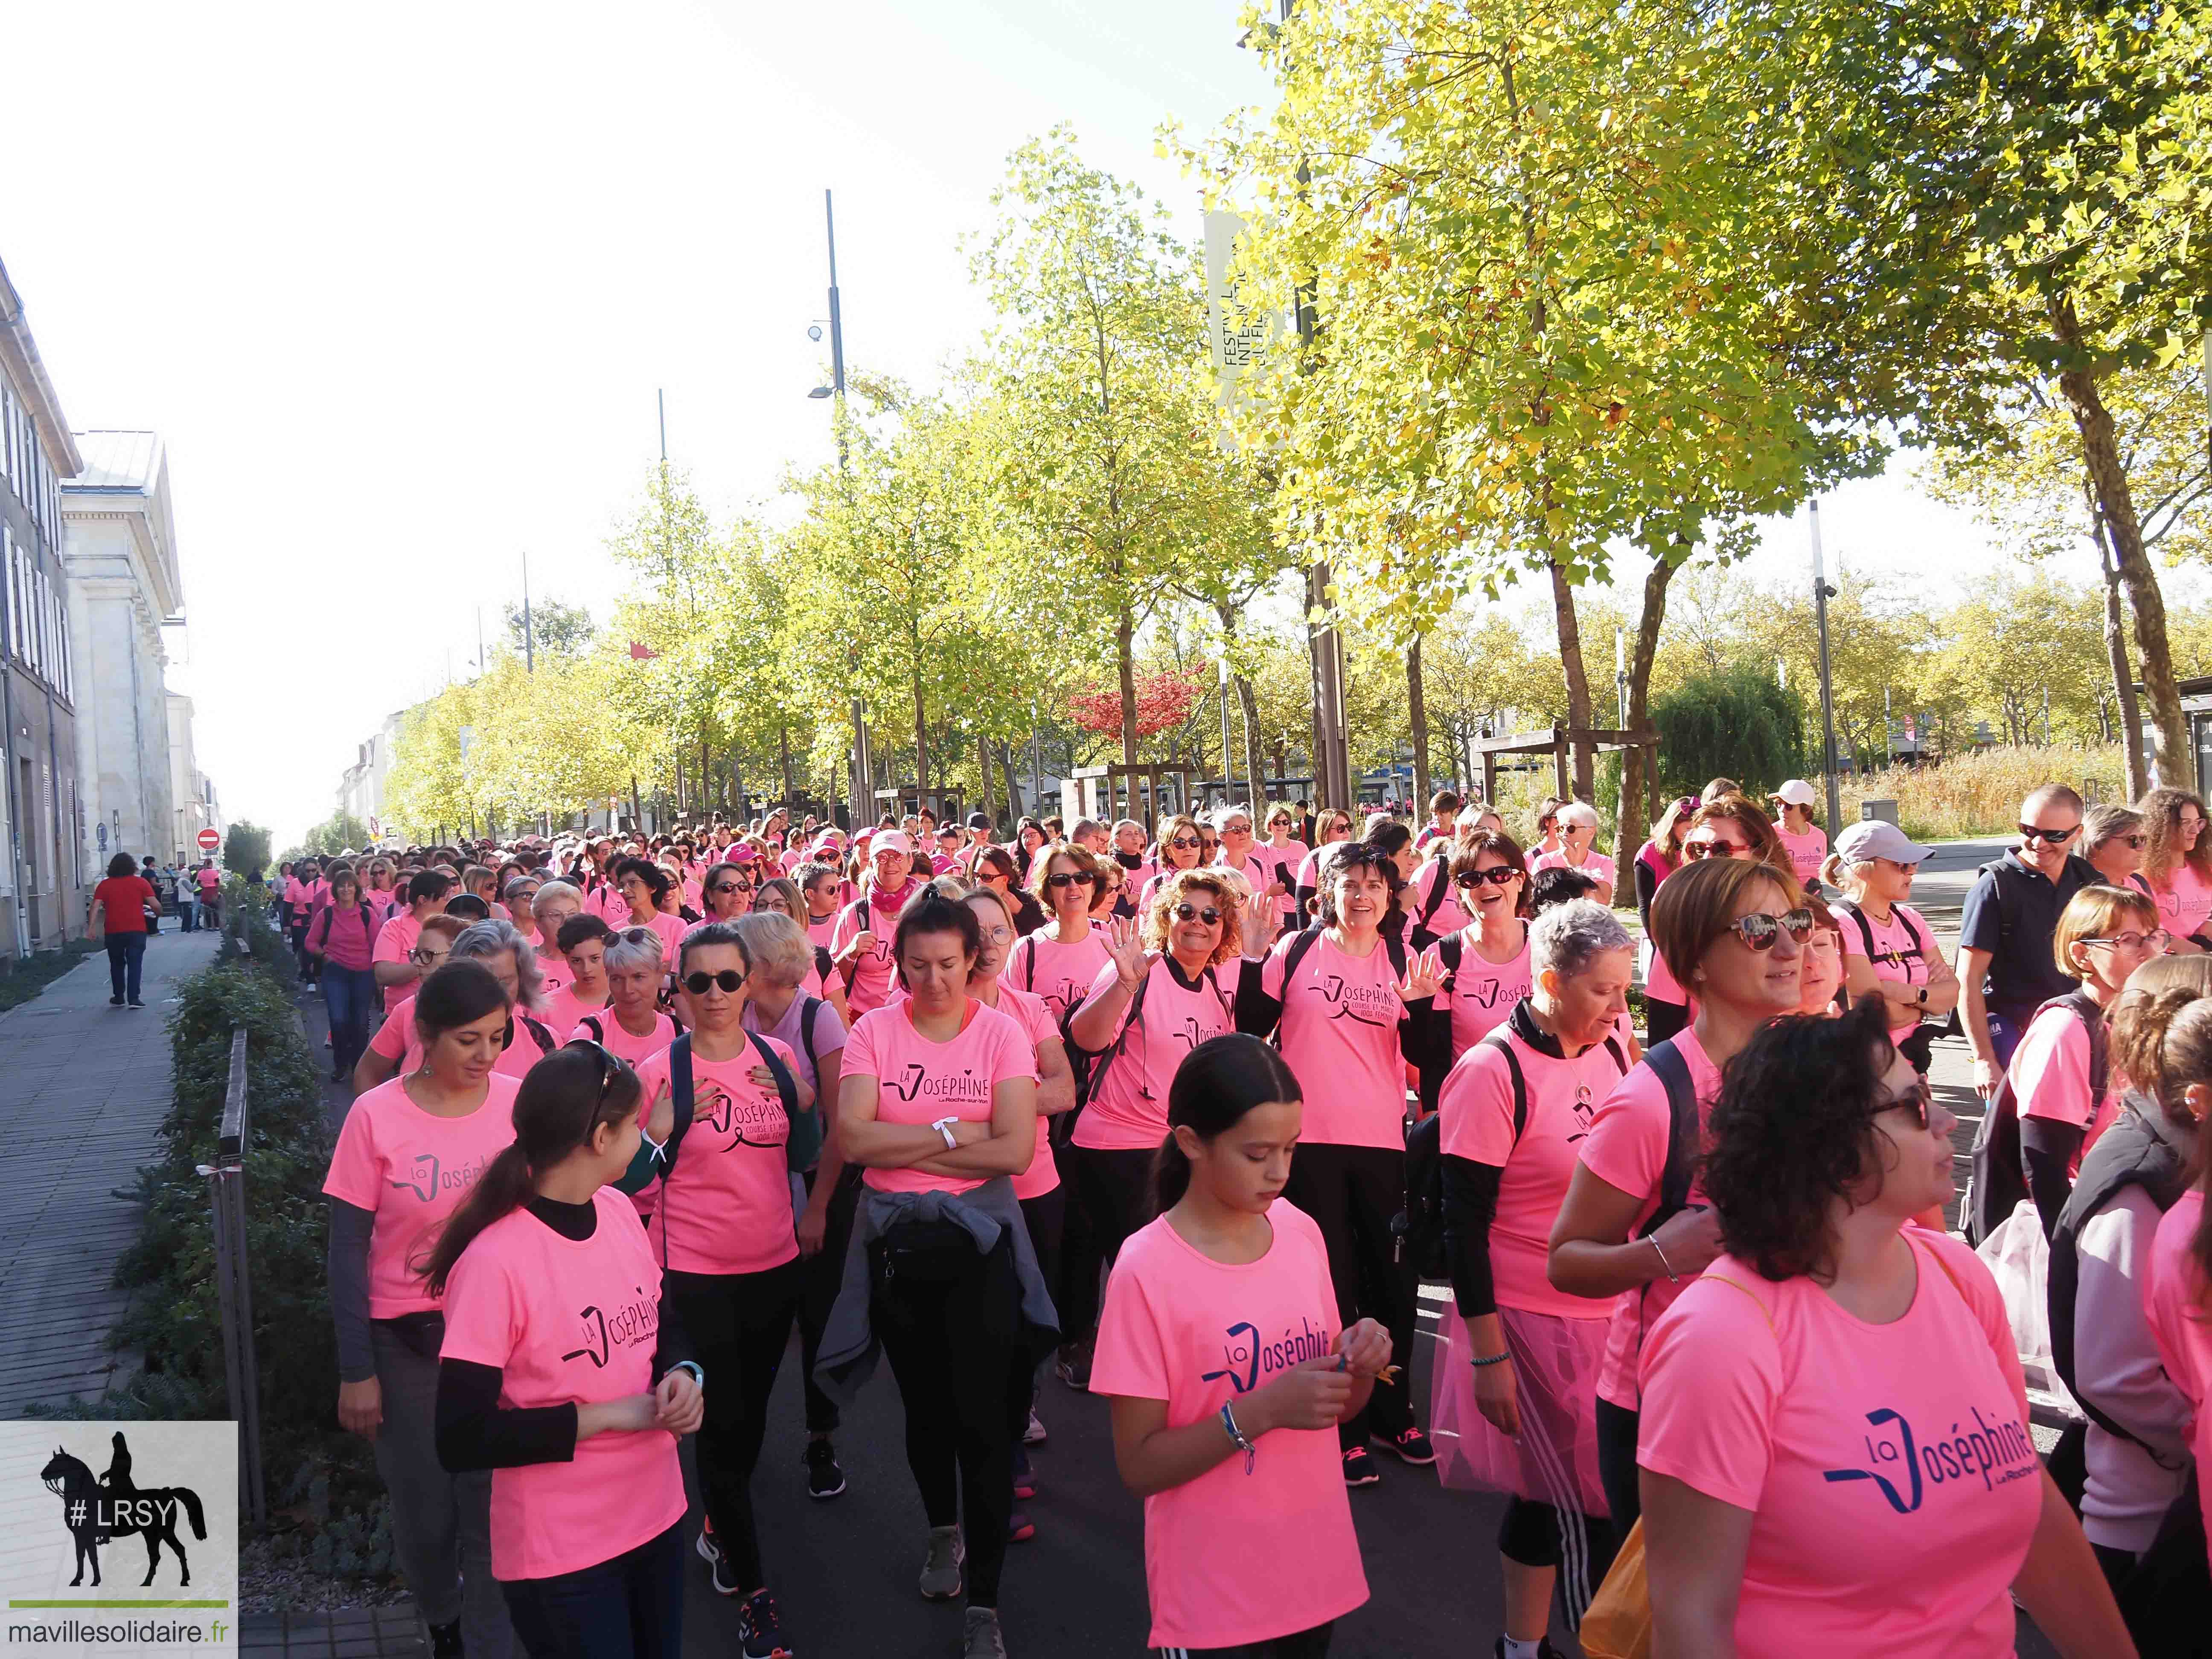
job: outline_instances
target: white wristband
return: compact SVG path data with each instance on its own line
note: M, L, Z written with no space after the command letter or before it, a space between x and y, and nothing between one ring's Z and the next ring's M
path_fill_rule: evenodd
M935 1121L929 1126L941 1135L947 1150L957 1150L958 1143L951 1126L959 1120L951 1116L947 1116Z

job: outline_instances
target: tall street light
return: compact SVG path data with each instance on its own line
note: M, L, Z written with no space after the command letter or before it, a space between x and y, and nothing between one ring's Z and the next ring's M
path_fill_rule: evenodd
M831 191L825 187L824 199L829 268L829 323L833 364L832 386L815 388L809 394L811 398L831 398L842 474L847 462L847 444L844 427L846 382L842 334L842 312L835 252L834 212ZM858 830L865 815L872 817L872 769L862 701L855 695L850 703L854 739L852 763L853 779L854 829Z
M1811 544L1814 598L1818 641L1818 659L1823 725L1824 761L1828 828L1832 837L1841 830L1838 746L1835 733L1826 601L1838 592L1825 580L1817 499L1810 503Z

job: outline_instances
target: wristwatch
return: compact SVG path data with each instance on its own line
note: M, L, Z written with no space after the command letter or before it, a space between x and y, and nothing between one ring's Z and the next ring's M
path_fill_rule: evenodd
M929 1127L939 1133L948 1150L957 1150L958 1144L951 1126L960 1120L956 1117L949 1115L933 1121Z
M1917 990L1917 1004L1923 1007L1926 1006L1927 1000L1927 988L1923 986Z

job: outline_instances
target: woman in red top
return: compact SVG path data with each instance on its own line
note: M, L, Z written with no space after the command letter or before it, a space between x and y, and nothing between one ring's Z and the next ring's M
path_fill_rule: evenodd
M109 862L106 878L95 887L91 902L90 928L96 936L104 933L110 968L112 989L111 1006L143 1007L140 996L143 958L148 936L147 906L159 904L151 885L137 874L137 864L130 854L118 852Z

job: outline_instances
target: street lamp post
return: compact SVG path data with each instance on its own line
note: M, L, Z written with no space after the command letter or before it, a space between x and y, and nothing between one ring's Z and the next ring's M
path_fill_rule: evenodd
M842 334L842 307L836 266L833 198L831 191L825 187L824 198L829 273L829 322L832 355L833 378L830 389L841 471L846 466L848 449L844 425L847 384ZM854 829L858 830L872 806L872 766L862 700L854 696L850 703L853 731ZM812 395L819 397L824 389L817 388Z
M1234 793L1231 747L1232 737L1229 700L1231 672L1225 654L1218 659L1222 744L1222 773L1224 807L1233 800Z
M1818 659L1823 724L1824 765L1828 823L1831 836L1841 831L1840 796L1837 745L1834 722L1826 601L1837 592L1825 580L1817 499L1810 503L1811 545L1813 572L1813 589L1818 641Z

